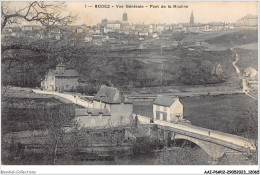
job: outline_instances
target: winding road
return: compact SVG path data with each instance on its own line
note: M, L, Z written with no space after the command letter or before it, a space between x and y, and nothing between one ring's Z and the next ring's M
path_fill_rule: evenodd
M242 81L242 92L243 92L248 96L256 100L258 99L253 96L249 94L249 90L250 90L248 86L247 87L246 78L244 78L240 71L240 70L236 64L239 60L239 56L232 47L230 50L236 55L236 60L232 62L233 67L235 68L236 72L238 75L239 79L243 80Z

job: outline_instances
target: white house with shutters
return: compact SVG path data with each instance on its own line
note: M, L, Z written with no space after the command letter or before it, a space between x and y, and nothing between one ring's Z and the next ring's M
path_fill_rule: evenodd
M179 100L179 98L176 98L163 96L155 100L153 104L153 119L156 120L161 120L169 122L175 122L182 121L183 119L183 106Z

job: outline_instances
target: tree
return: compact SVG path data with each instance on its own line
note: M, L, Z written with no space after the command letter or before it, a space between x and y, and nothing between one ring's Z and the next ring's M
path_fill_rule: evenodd
M250 140L250 145L244 145L247 147L249 146L254 148L255 150L255 152L251 152L247 151L243 152L243 155L252 162L252 163L257 164L258 158L258 108L257 101L254 101L251 106L245 114L234 121L234 124L230 125L229 127L230 131L229 132L233 134L240 135Z
M63 34L59 31L64 31L67 40L72 34L66 33L66 26L71 23L77 20L77 16L72 15L66 8L66 2L42 2L36 1L34 2L23 2L22 6L18 10L16 5L11 2L3 2L1 8L1 22L2 40L1 44L2 64L2 74L5 74L3 81L4 85L8 84L21 86L34 87L39 84L41 78L51 66L57 64L57 60L58 56L69 55L73 52L73 48L70 47L70 42L63 38L57 39L54 37L58 34L54 31L58 31L59 38ZM22 30L22 23L34 24L32 25L39 24L37 30L30 31ZM9 32L9 26L13 30L11 34Z
M18 10L13 10L9 4L10 3L4 2L2 3L1 10L1 32L6 26L11 25L11 26L18 25L24 21L32 23L40 23L48 31L58 26L63 26L73 22L78 18L70 13L68 14L63 14L68 10L64 9L66 8L65 2L43 2L35 1L33 2L29 2L22 8ZM17 49L30 50L36 52L44 52L44 49L38 48L39 47L34 47L31 45L16 44L8 45L2 44L2 54L6 51L12 49L16 50Z
M61 155L63 152L64 138L66 133L65 132L63 127L67 124L72 124L72 120L75 115L74 107L71 105L66 105L62 104L64 105L57 105L50 108L46 108L47 112L44 113L48 114L46 116L46 121L48 125L48 133L49 135L45 137L45 142L44 146L46 151L52 159L54 165L56 162L58 151Z
M3 2L1 8L1 14L2 19L1 20L1 30L2 30L9 24L17 24L23 20L23 21L32 22L37 22L46 27L54 26L59 25L66 25L72 22L76 19L76 16L74 16L70 13L66 15L64 15L64 11L66 11L66 7L65 2L51 2L35 1L33 2L29 2L22 8L18 10L12 10L8 2Z

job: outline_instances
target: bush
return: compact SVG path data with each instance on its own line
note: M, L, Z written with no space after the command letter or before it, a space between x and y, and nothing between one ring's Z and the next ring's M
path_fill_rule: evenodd
M140 138L139 140L138 138L133 146L133 152L134 154L138 154L142 153L146 154L150 153L159 148L160 149L164 148L163 147L163 144L160 143L159 140L148 138Z

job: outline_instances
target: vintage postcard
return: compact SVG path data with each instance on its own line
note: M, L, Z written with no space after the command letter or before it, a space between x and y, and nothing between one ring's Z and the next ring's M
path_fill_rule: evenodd
M258 12L258 1L211 1L207 2L169 1L125 1L111 2L43 1L27 2L1 1L1 161L2 166L13 165L76 165L107 165L172 165L177 168L182 165L258 165ZM259 174L258 168L239 167L230 170L226 167L221 171L213 166L208 166L198 172L206 174L253 174ZM35 174L46 171L33 171L2 169L1 173ZM182 167L183 172L190 171Z

